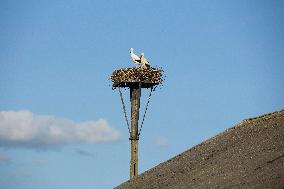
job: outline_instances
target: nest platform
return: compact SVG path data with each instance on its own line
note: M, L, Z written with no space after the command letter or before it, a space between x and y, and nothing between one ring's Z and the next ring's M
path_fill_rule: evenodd
M114 71L111 76L110 78L113 84L112 86L113 88L122 87L128 87L137 86L140 82L141 84L141 88L149 88L163 83L163 72L162 68L153 68L155 67L142 68L140 67L136 68L130 67L132 68L122 68Z

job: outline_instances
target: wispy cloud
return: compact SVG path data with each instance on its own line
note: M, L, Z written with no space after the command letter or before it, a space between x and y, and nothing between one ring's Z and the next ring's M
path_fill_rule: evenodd
M75 152L79 155L87 157L94 158L95 156L96 155L88 151L78 148L74 150L76 151Z
M36 160L32 160L32 164L38 166L42 166L47 164L49 162L47 160L41 159L34 159Z
M158 136L157 138L156 136L155 143L156 145L160 147L167 147L168 146L168 142L167 138L162 136Z
M21 111L0 111L0 146L5 147L18 147L42 149L52 148L69 144L88 143L94 143L114 141L118 140L120 137L120 133L109 125L106 120L102 119L95 121L80 122L78 123L71 120L54 116L44 115L36 115L26 109Z
M8 175L17 179L19 178L23 179L27 179L31 177L32 177L32 173L30 171L24 170L16 170L14 171Z
M0 155L0 164L10 164L11 162L11 158L5 155L1 154Z

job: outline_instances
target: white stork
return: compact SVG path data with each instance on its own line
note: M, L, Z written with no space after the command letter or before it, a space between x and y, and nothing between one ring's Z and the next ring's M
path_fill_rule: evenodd
M141 60L135 53L134 55L134 51L133 48L130 48L130 54L131 58L135 64L140 65L141 65Z
M142 63L141 67L143 68L150 67L150 64L146 58L145 59L144 53L141 53L140 59L141 61L141 65Z

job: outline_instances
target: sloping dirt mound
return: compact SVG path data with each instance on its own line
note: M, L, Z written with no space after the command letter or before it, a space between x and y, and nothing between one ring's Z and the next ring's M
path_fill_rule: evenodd
M130 189L134 188L145 189L175 189L204 188L267 188L284 189L284 110L276 112L245 120L239 124L231 128L179 155L147 171L139 176L136 183L136 187L133 187L133 183L126 182L115 188L118 189Z

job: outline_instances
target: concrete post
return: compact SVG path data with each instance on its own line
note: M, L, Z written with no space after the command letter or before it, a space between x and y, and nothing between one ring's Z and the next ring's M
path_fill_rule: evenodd
M130 135L131 147L131 152L130 171L130 178L131 180L137 178L138 174L138 142L139 138L138 133L138 125L139 115L140 101L141 89L139 86L139 84L136 84L130 87L131 112L131 131Z

